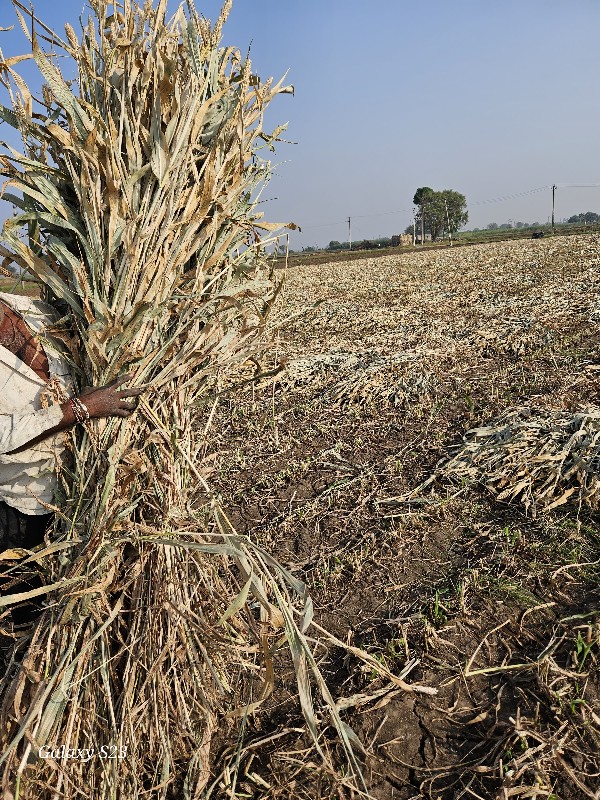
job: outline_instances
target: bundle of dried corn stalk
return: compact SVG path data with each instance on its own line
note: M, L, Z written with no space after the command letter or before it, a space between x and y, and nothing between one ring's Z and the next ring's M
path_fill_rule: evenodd
M135 416L92 423L71 438L72 464L64 467L53 543L34 557L46 575L47 605L23 654L11 666L2 682L1 764L3 795L21 798L198 797L209 780L209 748L218 713L250 714L273 686L272 650L284 630L298 676L300 701L313 737L318 738L311 689L311 673L330 710L351 763L350 784L358 772L349 739L304 638L312 610L304 587L267 555L233 532L214 507L209 513L201 459L209 444L198 432L197 407L206 391L234 364L243 362L259 348L266 314L277 289L265 268L265 232L280 227L264 223L256 209L260 188L270 175L270 163L261 158L261 147L272 148L282 129L268 135L262 128L264 110L275 95L292 89L258 80L236 50L219 46L229 0L213 28L190 3L168 22L165 4L89 0L93 11L79 38L68 24L64 41L15 0L17 14L45 83L39 102L13 67L22 59L0 57L0 78L12 97L12 109L0 107L0 117L22 133L24 152L3 144L0 172L7 178L3 195L23 212L4 225L1 254L39 281L43 297L62 313L62 333L77 386L102 385L128 370L134 385L149 385ZM76 87L66 81L55 57L57 51L77 66ZM247 664L245 708L234 710L240 665ZM87 761L68 754L85 750L95 754ZM44 746L53 755L39 758Z

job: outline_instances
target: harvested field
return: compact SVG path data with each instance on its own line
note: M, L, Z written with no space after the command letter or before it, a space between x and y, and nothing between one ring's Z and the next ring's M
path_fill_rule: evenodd
M533 797L572 800L600 797L600 539L598 516L600 453L600 236L584 235L489 244L288 269L273 324L274 346L262 374L280 369L257 384L240 382L221 393L214 426L217 437L211 478L236 529L269 548L312 591L316 619L347 645L360 646L391 671L438 693L408 692L378 676L343 647L323 644L316 651L337 703L363 743L362 761L371 795L382 800ZM346 798L350 796L321 765L304 734L291 668L283 671L270 702L245 723L244 740L236 746L237 791L255 798ZM333 735L321 744L341 763ZM232 756L225 745L216 760Z

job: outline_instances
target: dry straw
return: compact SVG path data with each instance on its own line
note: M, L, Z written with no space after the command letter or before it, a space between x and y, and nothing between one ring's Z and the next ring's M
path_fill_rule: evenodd
M486 425L466 432L454 455L440 463L435 471L425 482L404 495L382 501L382 506L426 501L422 493L435 482L443 478L460 481L463 486L479 483L485 486L497 500L507 502L520 501L534 518L539 511L548 511L568 503L597 509L600 502L600 482L598 472L600 461L600 414L596 408L590 408L577 413L562 411L542 410L524 406L505 410L500 416Z
M600 412L592 408L579 412L551 411L523 407L508 409L498 418L487 425L468 432L456 455L443 465L440 474L470 483L476 481L483 483L497 499L507 501L520 500L534 517L538 510L550 510L569 502L597 509L600 499L600 482L598 472L600 461Z
M262 116L273 97L292 88L258 80L236 50L220 46L221 29L230 9L228 1L213 28L190 3L167 21L165 0L157 4L90 0L92 13L79 38L68 24L64 41L15 0L15 9L45 83L39 102L14 68L23 57L0 59L0 78L11 95L12 108L0 108L0 117L23 135L23 153L4 143L0 161L5 197L22 212L5 224L0 254L40 282L43 297L62 313L61 331L78 387L103 384L128 371L133 385L150 386L132 418L95 422L71 437L72 464L61 473L62 490L52 544L33 556L46 578L46 608L2 682L0 769L3 795L24 798L76 798L198 797L207 786L211 736L224 709L235 719L250 714L273 689L273 654L284 641L289 646L298 678L299 696L309 730L323 756L313 699L314 686L326 702L348 758L347 782L354 785L361 775L351 747L352 733L341 720L304 636L313 615L305 587L268 555L234 532L214 501L210 509L200 460L207 442L198 434L198 407L207 391L232 366L255 354L276 287L265 269L265 234L278 228L263 222L255 205L271 169L261 150L270 150L284 128L265 134ZM40 746L95 750L92 760L68 759L68 751L40 760ZM243 705L236 709L237 686L245 665ZM76 80L68 83L65 62L77 67ZM24 596L2 598L3 608Z

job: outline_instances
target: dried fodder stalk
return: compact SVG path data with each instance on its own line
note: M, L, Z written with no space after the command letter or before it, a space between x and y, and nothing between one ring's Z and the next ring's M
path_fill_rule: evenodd
M509 409L490 425L467 432L464 447L442 468L445 476L469 480L475 478L492 490L498 499L510 501L518 499L529 509L551 509L570 501L597 508L600 500L600 410L591 409L577 413L539 411L527 407L518 409Z
M507 321L505 325L478 330L469 337L469 344L479 350L482 356L491 357L502 354L517 358L527 355L550 345L553 340L552 331L544 328L544 326L536 325L536 321L531 319L516 319Z
M316 394L324 404L342 407L357 406L361 407L389 405L395 407L404 407L410 402L425 402L435 394L436 380L435 375L420 364L420 353L411 352L386 355L376 351L337 352L333 351L297 359L289 362L277 381L287 389L294 388L304 389Z
M23 30L31 36L32 56L46 82L40 104L15 70L20 58L0 58L0 78L10 92L13 109L0 107L0 117L22 134L23 153L3 144L0 172L6 179L3 196L22 212L4 224L0 253L39 283L42 295L61 314L61 329L76 386L101 385L128 371L134 386L148 386L134 416L93 422L71 436L72 462L63 466L53 543L32 557L44 572L46 606L29 640L25 638L4 676L0 766L3 791L23 800L60 797L197 798L207 789L210 740L217 720L229 713L236 720L253 713L273 688L276 652L284 646L297 675L297 694L309 734L328 771L335 771L322 744L322 716L331 720L347 764L342 784L367 791L355 752L360 743L341 718L306 636L312 621L312 604L304 586L265 552L224 524L201 463L210 449L210 426L201 413L208 389L222 384L229 373L262 353L268 315L278 289L265 257L270 235L282 226L265 222L257 205L271 169L267 159L284 127L267 133L262 121L269 102L292 87L258 79L236 49L220 47L220 32L232 4L228 1L213 28L189 2L166 19L166 1L114 4L91 0L92 14L79 36L67 25L65 41L14 0ZM126 747L128 760L76 762L64 753L40 760L38 748L56 743L71 749ZM58 66L66 63L41 49L45 40L76 66L77 80L68 84ZM0 609L27 598L22 595L0 598Z
M533 516L539 511L547 511L569 502L597 509L600 505L600 411L594 407L575 413L521 407L508 409L488 425L468 431L454 456L441 464L425 482L405 496L389 499L383 503L409 502L422 495L423 491L435 481L446 478L466 485L482 483L499 501L520 501Z
M46 585L29 596L47 601L30 640L22 640L3 680L0 770L4 795L15 791L20 798L77 797L199 796L207 782L208 749L216 718L236 701L226 679L248 662L248 649L270 664L271 650L258 647L255 622L228 623L252 598L263 611L264 641L283 625L299 678L299 697L312 735L318 737L311 682L324 697L327 691L302 632L310 622L310 601L303 586L232 534L216 531L192 511L212 496L203 478L201 460L209 445L199 434L198 407L208 387L219 382L226 371L260 352L267 313L277 290L266 263L264 233L280 227L263 221L256 203L271 170L262 148L272 149L283 128L268 134L261 123L270 100L291 88L257 79L236 50L219 46L229 2L213 28L190 4L167 21L166 2L118 5L96 0L79 36L69 25L63 41L16 0L15 9L44 80L43 99L39 103L15 69L22 57L0 58L0 78L11 95L13 108L0 108L0 117L22 134L24 152L2 145L3 197L22 211L4 224L0 254L38 281L43 297L58 311L76 385L102 385L128 370L134 385L148 385L136 415L93 422L71 436L72 463L64 463L53 543L33 557L44 574ZM65 755L39 760L39 747L56 744L72 749L126 747L129 761L74 760ZM347 731L326 695L351 766L350 783L360 774ZM76 82L65 81L56 50L76 66ZM1 598L2 609L27 598L21 593ZM52 42L53 53L43 52L42 42Z

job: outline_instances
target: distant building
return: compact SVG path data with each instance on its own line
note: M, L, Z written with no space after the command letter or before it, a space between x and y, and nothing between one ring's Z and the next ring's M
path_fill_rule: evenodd
M408 246L413 244L413 239L412 234L401 234L392 236L391 241L391 246L395 247L400 246Z

